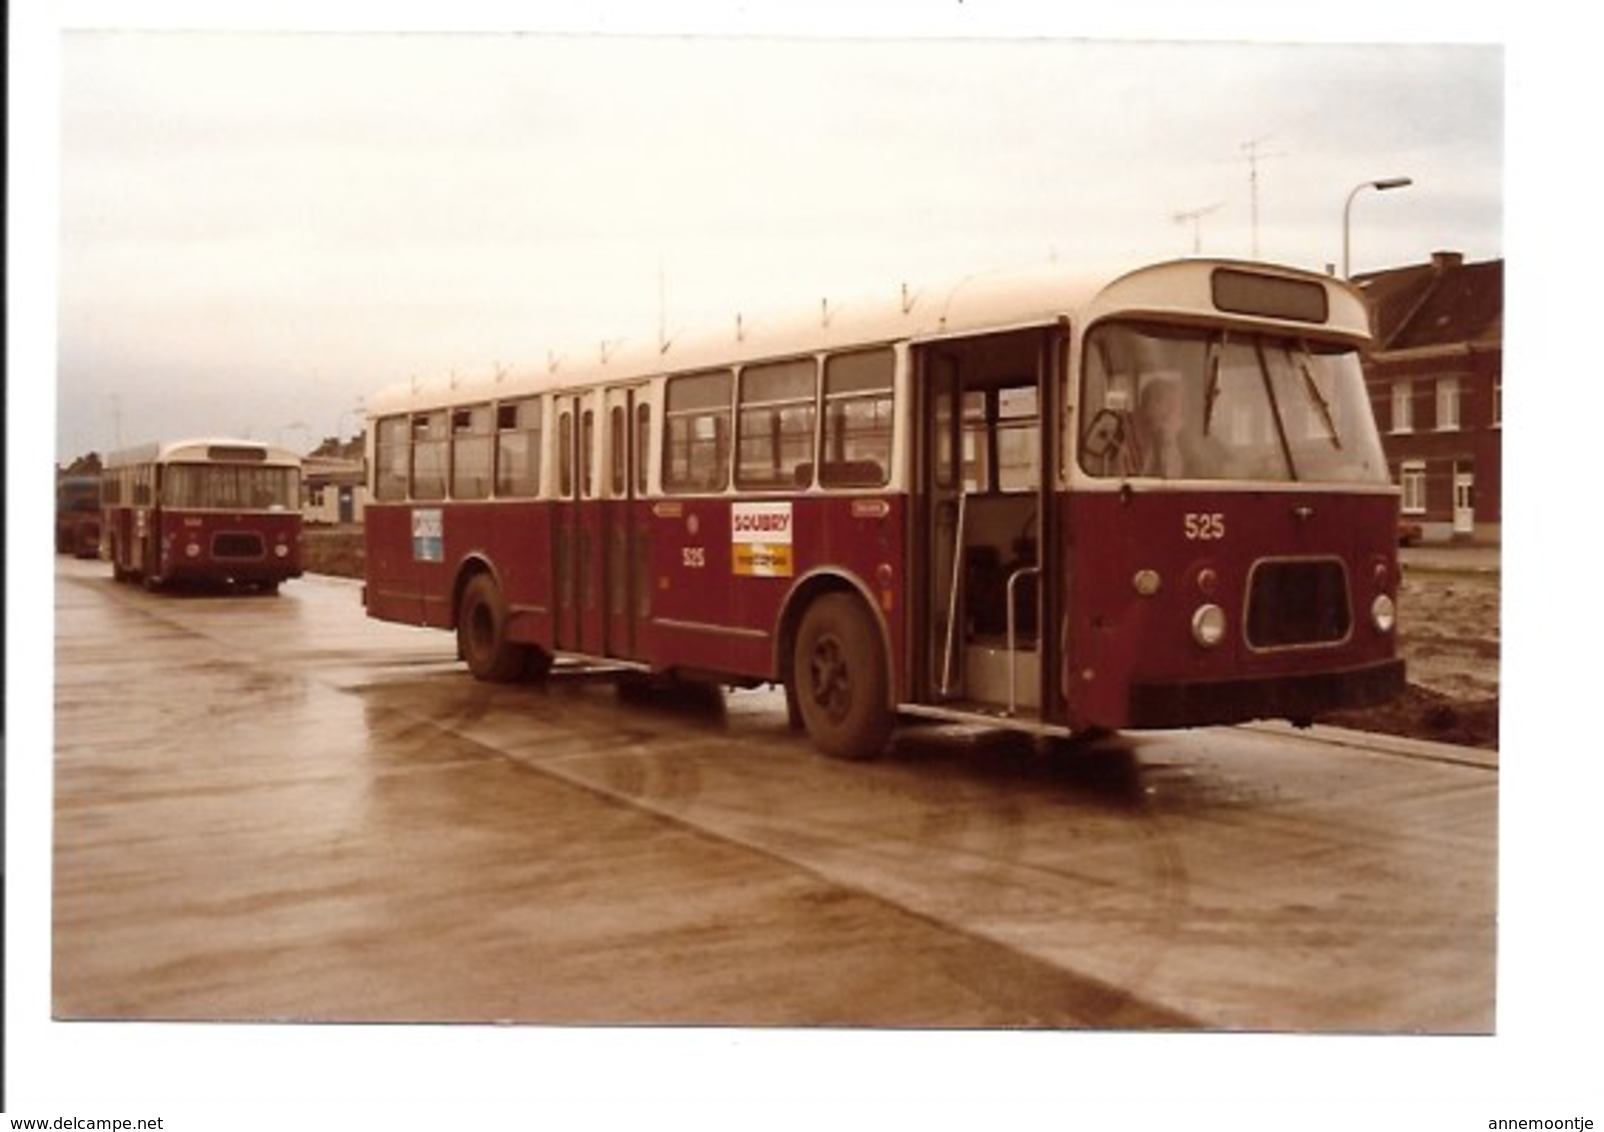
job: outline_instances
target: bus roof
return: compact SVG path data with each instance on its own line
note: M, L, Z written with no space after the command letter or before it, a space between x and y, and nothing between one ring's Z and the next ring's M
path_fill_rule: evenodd
M1343 281L1295 268L1246 261L1195 258L1148 265L1123 274L1094 276L1055 265L1029 270L976 273L940 287L903 287L882 295L837 303L825 298L816 307L775 315L736 315L720 328L673 336L667 342L619 340L572 354L551 353L546 365L399 383L381 391L367 401L369 416L517 396L828 351L1051 324L1065 318L1085 324L1113 314L1196 319L1202 311L1212 319L1283 327L1311 337L1335 337L1361 344L1368 339L1368 316L1361 296ZM1237 287L1235 306L1222 306L1215 281L1223 276L1259 283L1258 289ZM1307 308L1318 292L1322 318L1310 318ZM1278 304L1277 288L1288 289Z
M103 468L108 469L151 463L192 462L217 463L234 463L277 466L301 466L303 458L292 450L258 441L223 437L211 437L147 443L110 453L103 462Z

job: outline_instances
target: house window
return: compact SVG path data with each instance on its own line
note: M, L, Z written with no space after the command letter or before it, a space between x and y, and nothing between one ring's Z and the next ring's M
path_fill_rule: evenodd
M1413 432L1413 382L1405 380L1393 382L1391 389L1391 432L1396 434Z
M1407 514L1420 514L1426 511L1426 467L1424 461L1406 461L1400 467L1401 511Z
M1460 389L1459 380L1457 376L1439 378L1436 383L1436 426L1438 431L1452 431L1460 429Z

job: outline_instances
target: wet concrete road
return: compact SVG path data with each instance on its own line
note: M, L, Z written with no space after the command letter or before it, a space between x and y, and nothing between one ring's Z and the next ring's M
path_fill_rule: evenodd
M787 729L777 694L622 696L609 686L561 678L545 688L480 686L455 663L449 635L367 621L353 582L313 577L288 584L280 597L155 595L113 584L101 563L58 562L53 1002L57 1018L247 1019L982 1027L1192 1028L1343 1032L1490 1032L1494 1026L1497 755L1324 731L1250 728L1118 737L1074 754L1040 751L1007 736L947 729L909 730L886 759L869 765L832 762Z

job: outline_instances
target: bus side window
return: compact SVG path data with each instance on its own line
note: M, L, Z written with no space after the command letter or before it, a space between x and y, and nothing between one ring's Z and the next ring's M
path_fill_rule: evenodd
M574 477L573 426L572 411L564 410L558 416L558 491L560 499L573 499Z
M451 495L458 499L481 499L489 497L492 453L491 410L489 404L456 409L452 413L451 444Z
M423 500L437 500L445 498L448 455L447 411L441 410L415 415L412 419L412 469L411 498Z
M997 458L997 488L1003 492L1037 491L1040 479L1038 434L1039 430L1038 395L1034 384L998 389L994 447Z
M993 490L991 432L988 420L987 394L981 391L970 390L963 393L962 400L960 442L961 474L965 491L972 493L987 493Z
M894 351L888 347L831 356L825 363L824 380L825 423L819 482L825 487L852 487L883 486L889 479L894 411L893 401Z
M663 487L665 491L685 493L723 490L729 482L729 445L733 375L727 370L671 377L667 382L663 450Z
M621 406L613 406L609 413L609 428L610 472L609 493L612 498L624 498L628 484L628 462L629 452L627 446L625 409Z
M595 426L595 412L588 408L582 411L579 464L583 498L593 498L595 494L595 465L596 461Z
M499 497L531 497L539 492L539 478L542 404L537 398L499 403L496 414L495 492Z
M645 496L648 490L648 477L650 442L651 408L648 403L640 403L636 409L636 424L635 443L636 447L635 470L636 482L635 489L638 496Z
M407 498L408 470L410 462L408 420L404 417L397 416L382 419L377 422L375 437L374 498L383 501L401 500Z
M740 375L736 483L740 488L765 488L807 486L807 481L799 478L799 472L813 462L817 390L817 362L813 357L745 367Z

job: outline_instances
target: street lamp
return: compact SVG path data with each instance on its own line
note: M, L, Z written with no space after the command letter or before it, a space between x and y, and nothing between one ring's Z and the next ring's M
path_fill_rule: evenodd
M1386 191L1409 186L1413 183L1410 177L1394 177L1363 182L1353 188L1348 195L1345 203L1343 217L1343 279L1350 278L1350 220L1351 208L1355 197L1365 188L1372 188L1378 191Z

